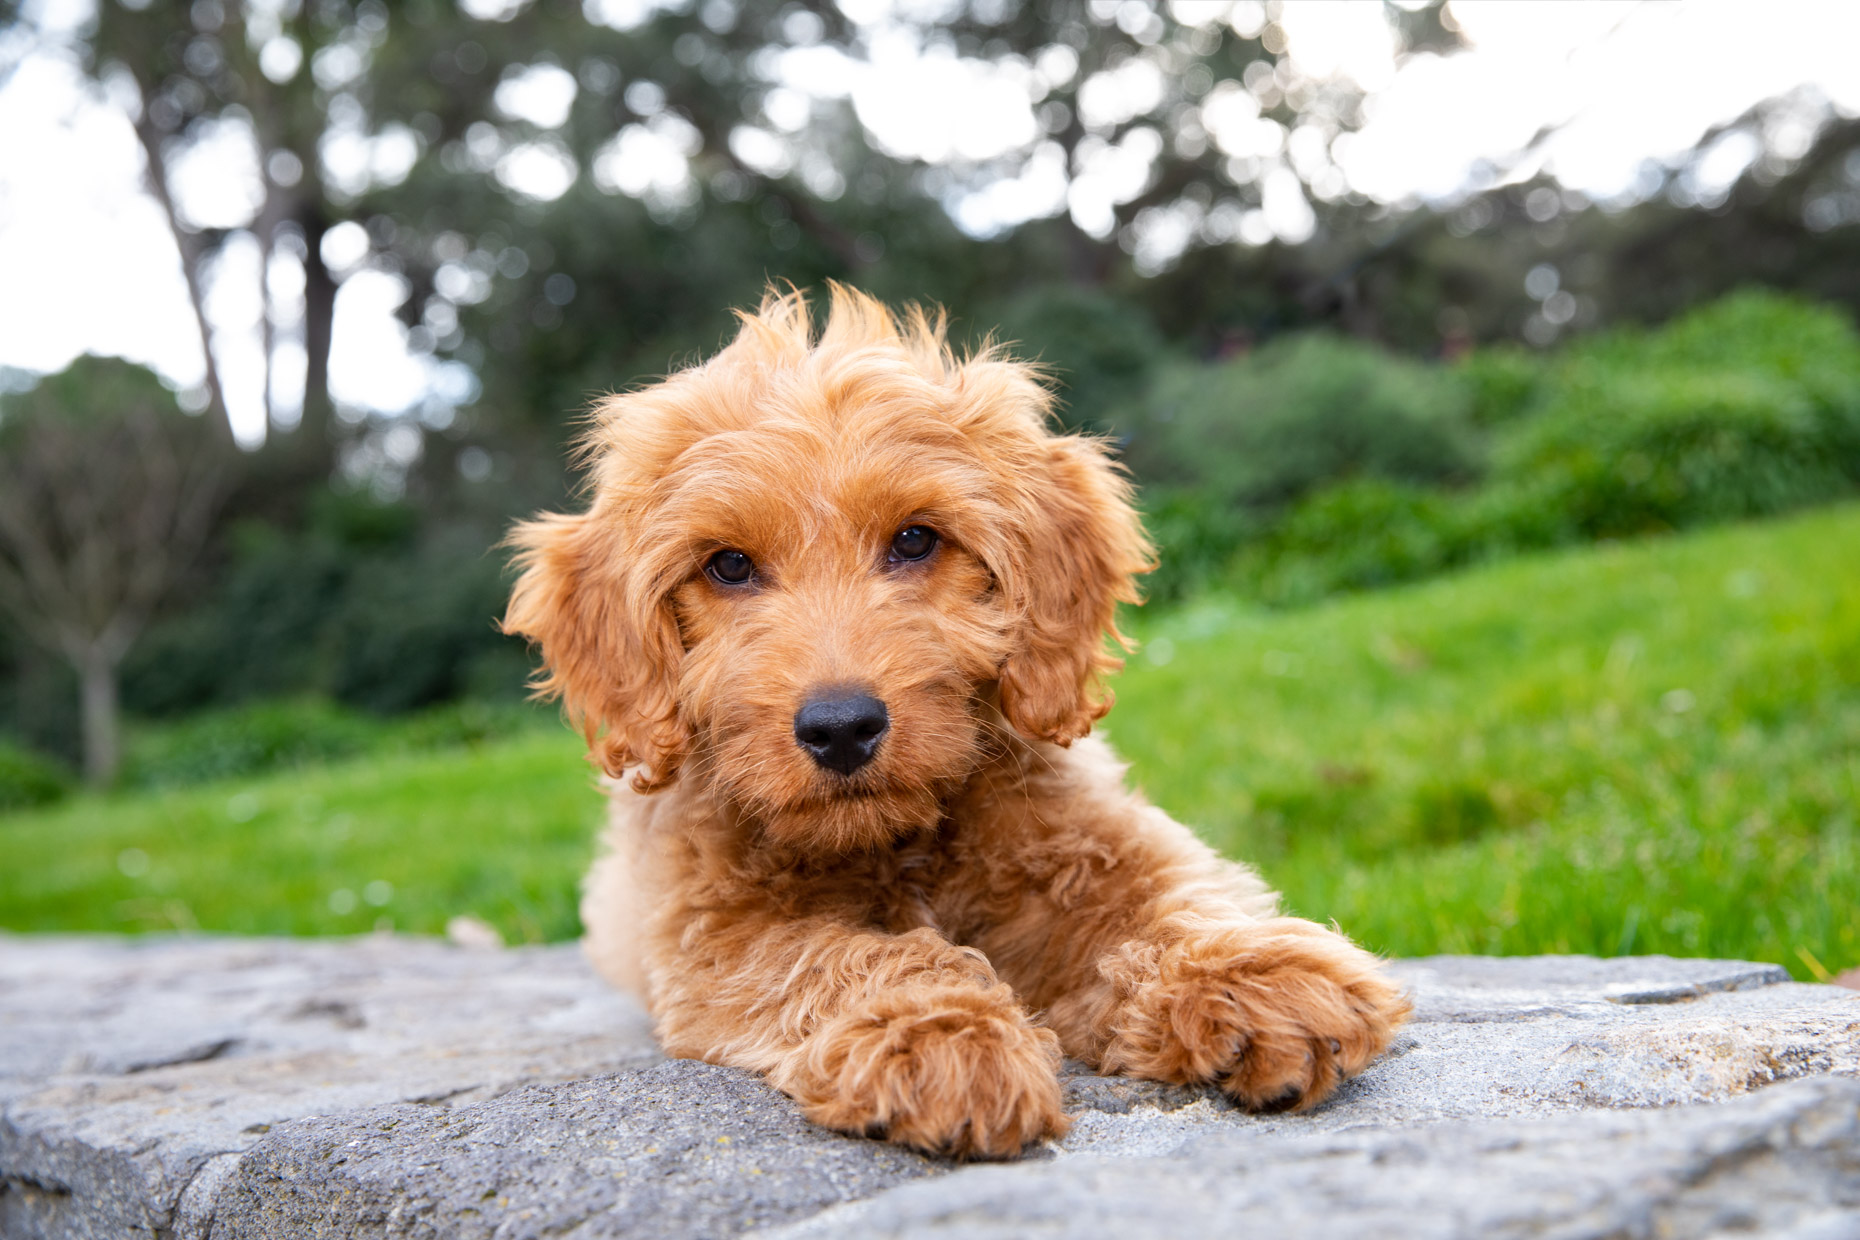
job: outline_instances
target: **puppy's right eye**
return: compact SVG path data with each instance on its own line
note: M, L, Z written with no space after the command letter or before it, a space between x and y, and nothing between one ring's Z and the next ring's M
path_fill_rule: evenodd
M754 573L754 563L746 554L735 550L725 550L714 554L706 564L706 572L713 580L726 585L739 585L748 581Z

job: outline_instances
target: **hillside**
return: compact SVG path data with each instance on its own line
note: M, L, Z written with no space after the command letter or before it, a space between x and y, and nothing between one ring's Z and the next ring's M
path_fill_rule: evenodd
M1393 952L1667 952L1776 960L1805 978L1860 963L1860 854L1860 509L1850 506L1781 521L1514 561L1413 587L1277 613L1210 598L1139 623L1144 646L1122 678L1107 730L1150 795L1227 852L1258 864L1298 913L1337 922L1375 948ZM573 737L551 728L470 748L366 758L253 779L94 798L0 818L0 926L15 930L201 929L243 933L355 933L379 926L434 933L456 912L481 915L514 940L572 937L575 882L588 857L600 807Z

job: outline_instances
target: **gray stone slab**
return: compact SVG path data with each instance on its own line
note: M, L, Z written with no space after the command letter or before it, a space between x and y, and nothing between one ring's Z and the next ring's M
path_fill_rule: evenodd
M661 1059L638 1005L598 984L573 945L480 952L410 938L307 940L35 938L0 936L0 1178L0 1235L152 1236L172 1224L188 1186L216 1158L250 1149L277 1122L401 1102L446 1106L497 1096L523 1084L575 1080Z
M1494 957L1443 956L1397 963L1393 969L1418 998L1415 1022L1528 1020L1550 1015L1581 1015L1600 1003L1633 1006L1687 1002L1708 994L1759 988L1789 981L1789 974L1781 966L1746 962L1649 956L1608 959L1580 956Z
M679 1060L643 1070L552 1088L527 1087L489 1101L457 1109L385 1107L328 1121L306 1121L278 1128L248 1154L218 1200L224 1224L213 1229L214 1240L388 1236L448 1240L530 1237L664 1237L729 1236L796 1218L948 1169L946 1165L885 1144L823 1131L803 1120L789 1101L746 1072Z
M1065 1237L1069 1240L1177 1240L1245 1234L1348 1240L1369 1236L1426 1238L1786 1236L1830 1240L1860 1236L1860 1080L1822 1078L1795 1082L1734 1102L1655 1111L1590 1113L1547 1120L1450 1124L1301 1135L1207 1134L1166 1158L1080 1156L1036 1165L964 1169L933 1184L904 1187L759 1236L766 1240L842 1237L989 1240Z
M1070 1064L1065 1086L1072 1133L1011 1167L964 1167L806 1125L790 1102L747 1074L659 1057L639 1008L599 984L572 946L481 952L401 937L340 941L35 939L0 936L0 1235L9 1237L576 1236L855 1234L1215 1234L1243 1217L1268 1233L1306 1230L1301 1199L1357 1220L1355 1235L1503 1234L1513 1223L1448 1190L1489 1180L1523 1220L1604 1218L1597 1203L1639 1203L1648 1220L1691 1218L1717 1197L1631 1188L1683 1174L1708 1117L1802 1097L1788 1144L1751 1145L1750 1166L1788 1161L1777 1182L1810 1207L1752 1214L1765 1227L1847 1225L1831 1176L1860 1172L1834 1113L1853 1099L1834 1078L1860 1073L1860 993L1792 983L1774 966L1662 958L1429 958L1393 966L1416 1000L1417 1017L1390 1054L1310 1115L1249 1117L1212 1092L1095 1076ZM1610 1153L1593 1183L1570 1172L1586 1140L1598 1151L1644 1149L1648 1162ZM1122 1213L1108 1205L1149 1183L1154 1202ZM1460 1230L1425 1230L1422 1218L1463 1220ZM1514 1189L1534 1177L1569 1193ZM1783 1123L1760 1106L1749 1124Z

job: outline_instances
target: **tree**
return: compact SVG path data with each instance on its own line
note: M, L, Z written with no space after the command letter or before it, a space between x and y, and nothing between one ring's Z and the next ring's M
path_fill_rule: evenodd
M118 668L150 615L205 542L228 476L231 455L206 418L184 414L173 396L149 370L116 360L87 357L0 404L0 608L27 637L68 660L80 679L85 775L94 786L112 782L119 764Z
M1104 285L1133 263L1148 274L1190 249L1273 237L1295 241L1324 219L1349 220L1355 207L1329 154L1332 138L1360 124L1360 91L1345 79L1309 79L1288 56L1276 4L982 2L876 17L824 0L625 4L577 0L203 0L189 4L101 0L79 53L134 117L156 199L168 210L203 330L206 274L231 237L250 231L267 257L302 263L306 395L300 444L334 463L332 435L361 440L383 428L339 426L329 418L328 358L337 281L322 243L338 229L352 251L365 224L362 263L400 276L415 349L464 360L487 381L501 354L521 356L565 318L563 299L592 282L552 261L564 233L599 239L601 214L638 238L600 308L615 330L599 342L609 383L664 367L659 344L702 342L722 303L751 298L763 277L848 278L904 295L969 301L964 272L998 301L1003 273L1037 265L1040 277ZM991 151L888 149L836 77L873 68L901 40L1034 101L1033 113L1003 96L1006 145ZM196 220L172 193L175 166L228 135L250 146L255 200L249 220ZM1009 181L1044 177L1047 199L1011 245L979 245L953 228L949 211L973 234L1015 224L976 215L976 198ZM1435 3L1389 7L1391 36L1402 50L1452 44ZM724 237L734 267L694 274L689 254ZM487 323L487 297L513 310ZM211 347L208 382L220 404Z
M205 305L208 272L238 228L248 227L258 240L266 267L282 246L293 250L305 269L303 344L308 358L302 419L303 438L328 453L329 417L327 371L336 284L322 257L322 240L332 220L317 146L327 126L327 100L321 97L304 63L359 32L365 47L369 24L324 4L247 4L209 0L192 4L127 4L117 0L100 0L88 50L92 69L106 82L127 83L132 89L115 93L128 109L146 159L148 190L165 212L177 245L203 347L211 408L222 424L227 416ZM196 220L175 197L172 168L194 148L227 134L248 133L258 161L259 202L250 221ZM273 353L273 317L267 308L265 337L268 375Z

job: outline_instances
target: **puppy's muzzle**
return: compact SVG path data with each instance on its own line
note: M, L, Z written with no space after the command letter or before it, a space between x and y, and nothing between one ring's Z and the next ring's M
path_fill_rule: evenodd
M865 693L829 692L806 703L794 716L794 734L798 742L819 766L849 776L871 761L888 727L888 711L881 701Z

